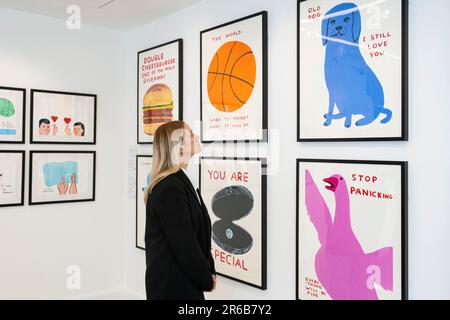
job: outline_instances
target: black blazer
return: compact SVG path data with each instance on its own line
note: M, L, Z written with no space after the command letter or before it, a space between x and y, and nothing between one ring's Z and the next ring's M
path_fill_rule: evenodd
M213 289L212 274L215 274L214 261L211 254L211 221L206 207L199 192L195 190L191 182L181 168L179 171L166 177L155 185L149 197L146 207L146 226L145 235L146 257L146 272L145 279L147 299L166 300L204 300L203 291L209 291ZM197 193L201 200L197 197Z

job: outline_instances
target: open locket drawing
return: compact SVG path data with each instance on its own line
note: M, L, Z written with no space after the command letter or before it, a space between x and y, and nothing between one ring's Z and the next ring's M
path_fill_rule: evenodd
M216 216L220 219L213 224L212 231L213 241L224 250L229 253L239 255L247 253L252 248L253 240L251 234L244 229L233 222L234 221L242 219L250 214L254 204L253 196L249 190L242 186L235 185L228 186L218 191L211 200L211 204L212 210Z

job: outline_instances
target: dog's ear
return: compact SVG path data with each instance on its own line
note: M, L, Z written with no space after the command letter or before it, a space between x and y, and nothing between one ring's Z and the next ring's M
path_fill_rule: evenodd
M361 32L361 16L359 10L357 10L352 12L352 34L353 42L358 42Z
M322 40L323 45L324 47L327 43L328 41L327 37L328 38L329 19L324 17L324 18L322 20L322 30L321 28Z

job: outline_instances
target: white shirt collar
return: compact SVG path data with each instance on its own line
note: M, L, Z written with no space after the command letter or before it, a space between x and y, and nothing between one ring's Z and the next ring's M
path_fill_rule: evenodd
M201 203L199 195L197 193L197 189L192 183L191 181L191 183L192 185L196 192L195 191L198 201ZM190 180L191 180L186 169L182 167L180 167L188 178Z

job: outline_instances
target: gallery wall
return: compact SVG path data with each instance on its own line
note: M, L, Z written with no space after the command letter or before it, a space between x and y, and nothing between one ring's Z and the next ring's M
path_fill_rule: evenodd
M296 143L296 91L296 1L292 0L206 0L198 4L167 16L135 30L125 33L84 25L79 31L68 31L63 20L0 9L0 84L6 86L97 93L98 99L97 146L78 146L30 145L27 117L26 145L2 145L1 149L52 150L97 150L96 202L17 207L0 210L0 298L67 298L99 295L124 286L137 297L144 298L145 254L135 244L134 154L151 154L151 146L136 146L136 51L178 38L184 38L184 117L199 134L199 86L199 31L262 10L268 10L268 33L269 143L257 146L269 160L267 223L267 291L262 291L219 276L217 290L207 295L207 299L295 299L295 158L395 160L409 160L409 295L411 299L450 298L450 284L447 273L450 269L449 200L450 177L447 120L450 116L448 104L450 39L446 22L450 4L447 0L410 0L410 67L409 142ZM222 144L204 145L203 155L232 156L253 155L257 145L252 143L248 154L243 144L227 144L224 151ZM73 291L66 289L67 269L71 265L81 266L81 289ZM194 184L198 184L198 167L194 161L189 171ZM28 190L28 169L24 189ZM28 90L27 112L29 108L29 94Z
M29 152L26 160L25 207L0 208L0 299L60 299L97 294L123 285L123 248L122 203L119 199L125 191L122 175L125 165L121 156L125 145L126 126L123 122L124 107L120 93L125 84L121 76L124 66L120 32L83 25L81 29L71 31L66 28L66 21L12 10L0 9L0 28L1 32L0 55L0 83L4 86L27 88L26 145L1 145L1 150L93 150L97 151L96 202L28 206ZM98 94L97 144L92 146L29 144L29 105L31 88ZM80 290L68 290L66 282L70 276L66 272L70 265L80 266L81 284Z
M268 38L269 140L269 144L260 144L261 156L268 155L269 164L267 214L267 291L262 291L219 276L216 292L207 294L207 299L295 299L295 158L305 158L380 160L409 160L409 298L416 299L450 298L450 284L447 273L450 268L449 234L447 230L450 223L449 207L450 201L446 194L449 187L450 170L448 164L450 153L446 145L449 135L446 120L450 114L446 93L450 84L448 55L450 48L446 18L450 5L447 0L410 0L410 43L409 47L410 65L410 105L410 140L405 142L296 143L296 94L297 90L296 59L296 1L290 0L277 1L265 0L231 1L207 0L146 25L131 32L126 36L127 58L127 103L134 111L127 114L127 139L128 151L123 160L127 162L132 153L147 154L151 152L151 146L136 146L135 108L136 102L136 52L178 38L184 39L184 119L199 133L200 106L199 75L200 31L262 10L268 10ZM145 258L144 252L135 248L135 199L126 192L125 197L126 209L126 267L126 287L145 298L144 282ZM203 155L232 156L243 156L247 153L242 143L236 146L227 144L225 151L221 144L203 144ZM193 162L189 171L194 184L198 184L198 165ZM124 178L132 182L132 168L124 172ZM256 144L250 144L250 153L256 149Z

